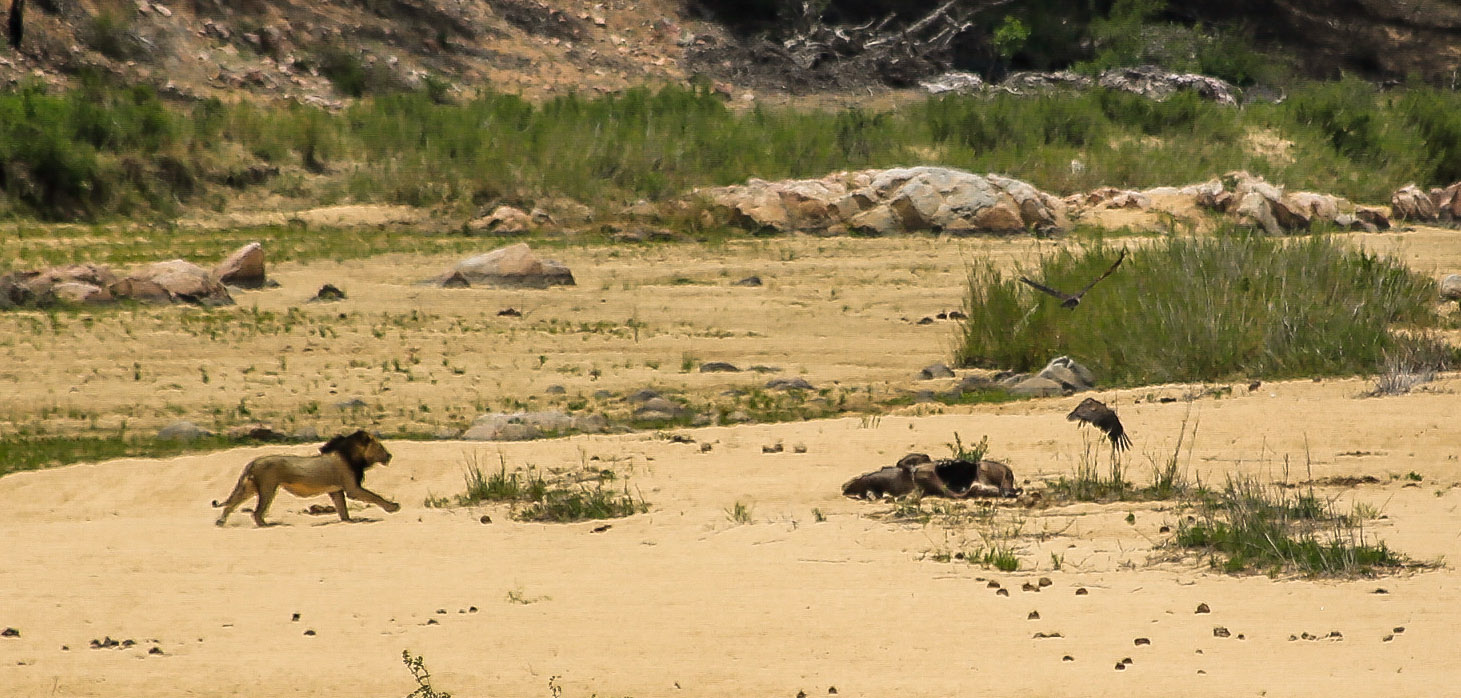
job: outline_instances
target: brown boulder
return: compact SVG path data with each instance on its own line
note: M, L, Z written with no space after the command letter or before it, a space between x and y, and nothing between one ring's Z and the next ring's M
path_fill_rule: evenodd
M213 273L220 282L244 288L261 288L266 282L264 253L260 242L251 242L231 254L214 268Z
M501 286L543 288L554 285L574 285L575 281L571 271L559 262L538 258L525 243L518 243L464 260L436 280L437 285L443 285L458 276L473 285L485 284Z
M1434 221L1438 218L1438 210L1436 205L1428 195L1413 184L1408 184L1392 194L1391 202L1392 208L1392 216L1398 220L1407 220L1427 222Z
M149 304L168 304L173 302L173 298L166 289L153 281L130 278L124 278L111 285L109 289L114 298L129 300Z
M105 288L82 282L67 281L55 284L50 287L49 292L57 301L69 304L100 304L112 301L113 297Z
M207 306L230 305L234 302L221 282L207 270L181 259L152 263L127 277L132 280L150 282L166 290L172 300L192 303Z
M1436 207L1438 216L1441 220L1450 221L1461 219L1461 181L1440 189L1434 189L1430 192L1429 197Z

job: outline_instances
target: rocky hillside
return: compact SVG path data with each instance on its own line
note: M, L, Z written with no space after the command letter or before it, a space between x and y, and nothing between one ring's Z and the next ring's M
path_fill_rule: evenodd
M24 9L19 49L0 41L0 82L11 84L27 79L59 84L91 72L152 85L176 98L287 98L327 106L356 95L425 86L446 93L486 86L535 98L565 93L615 91L634 84L683 81L699 72L737 89L761 92L866 89L868 83L907 78L906 70L878 74L851 60L851 75L809 73L801 63L821 47L801 45L798 56L789 56L783 40L793 35L813 36L811 21L844 26L897 14L889 27L898 28L925 16L945 3L833 0L817 20L800 12L801 4L782 0L727 2L715 0L343 0L32 0L14 4ZM1461 5L1439 0L1284 0L1202 0L1179 3L1149 2L1147 44L1172 44L1170 28L1217 27L1282 56L1302 74L1331 78L1344 71L1379 80L1419 75L1438 85L1453 85L1461 59ZM1097 54L1114 26L1103 16L1135 4L1041 0L1020 4L955 3L962 38L915 69L959 68L985 72L1024 68L1056 69ZM940 40L944 24L931 23L919 40Z
M444 91L482 85L535 98L559 93L612 91L636 84L684 80L680 60L684 46L694 42L700 24L683 20L674 0L592 2L584 0L356 0L31 0L25 7L20 51L0 41L0 80L11 84L33 77L55 84L89 71L155 85L163 94L185 98L280 97L328 106L347 96L419 86L435 75Z

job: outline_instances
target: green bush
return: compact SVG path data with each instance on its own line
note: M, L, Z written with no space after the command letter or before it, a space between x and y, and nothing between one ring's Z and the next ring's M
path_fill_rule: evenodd
M1406 345L1435 345L1434 340L1391 332L1395 324L1424 329L1436 326L1434 282L1410 271L1396 261L1342 248L1321 235L1292 240L1275 240L1247 234L1228 234L1206 238L1171 237L1154 246L1134 251L1117 272L1093 289L1076 309L1070 311L986 264L971 270L961 342L955 354L958 364L1033 371L1060 354L1072 356L1117 385L1241 378L1363 374L1378 370L1387 355ZM1115 258L1114 251L1098 243L1078 253L1068 249L1041 260L1039 268L1025 273L1036 280L1057 289L1078 290L1105 270ZM1437 347L1424 355L1446 358L1450 353Z

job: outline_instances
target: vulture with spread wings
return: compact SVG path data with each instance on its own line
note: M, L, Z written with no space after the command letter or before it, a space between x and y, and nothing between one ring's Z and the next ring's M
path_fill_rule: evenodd
M1118 259L1103 274L1092 281L1077 293L1071 294L1047 287L1021 275L1020 280L1026 284L1042 292L1062 300L1061 306L1072 310L1080 304L1082 297L1098 283L1112 274L1123 262L1127 254L1123 248Z
M1105 433L1111 442L1113 451L1122 451L1130 448L1131 442L1115 412L1101 402L1091 398L1085 398L1067 417L1068 421L1081 421L1081 426L1092 424Z

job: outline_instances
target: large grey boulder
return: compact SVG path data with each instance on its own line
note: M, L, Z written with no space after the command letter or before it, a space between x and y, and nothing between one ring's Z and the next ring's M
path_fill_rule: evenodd
M151 263L130 274L127 279L155 284L165 290L173 301L207 306L232 305L234 301L222 283L210 271L190 262L180 259Z
M1448 300L1456 300L1461 301L1461 274L1450 274L1443 278L1439 284L1439 289L1441 297Z
M474 286L483 285L541 288L556 285L574 285L575 281L571 271L558 261L539 258L526 243L518 243L463 260L436 280L437 285L444 285L458 276Z
M1010 394L1022 397L1046 397L1057 396L1065 394L1065 389L1063 385L1055 380L1037 375L1022 380L1009 388Z
M168 425L159 430L157 436L159 440L190 442L200 438L213 436L213 433L189 421L179 421Z
M850 232L868 235L889 235L911 231L1004 232L1061 227L1067 220L1064 202L1021 181L993 174L979 175L951 168L926 166L833 173L819 179L770 182L753 178L743 185L696 190L693 197L709 204L707 211L723 222L752 230Z
M1067 356L1060 356L1050 361L1036 376L1057 383L1063 391L1072 392L1078 392L1093 389L1095 381L1094 375L1090 370Z

